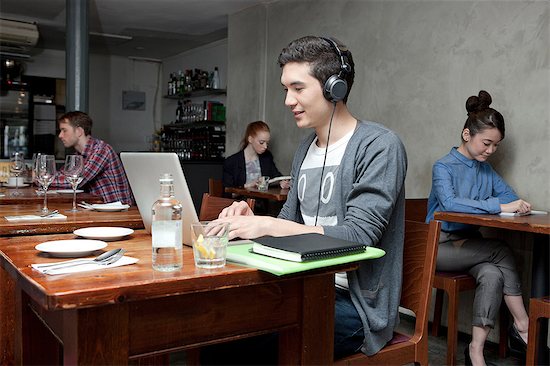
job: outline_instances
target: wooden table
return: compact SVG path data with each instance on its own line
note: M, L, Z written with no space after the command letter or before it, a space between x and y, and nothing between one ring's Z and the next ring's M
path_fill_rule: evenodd
M30 203L28 204L35 203L43 204L44 196L36 194L37 187L32 186L28 187L20 188L18 190L21 194L17 196L11 196L15 189L2 187L0 190L0 194L4 194L0 198L0 205ZM47 202L49 207L51 203L68 202L72 202L73 198L73 194L48 194ZM84 192L82 193L77 193L77 202L84 201L91 203L103 203L103 199L101 197Z
M132 206L127 211L113 212L102 212L87 210L80 208L80 211L75 213L66 211L72 208L72 203L52 203L47 205L51 209L57 209L68 218L64 219L45 219L29 221L7 221L4 216L23 215L37 215L42 207L42 204L22 204L0 205L0 236L28 235L41 234L66 233L71 232L79 228L97 226L121 226L135 229L139 229L144 227L142 219L136 206Z
M183 270L170 273L155 272L151 266L151 237L140 229L125 241L110 243L108 248L123 247L128 250L127 255L141 259L138 264L78 274L54 276L43 275L30 268L29 264L55 260L39 256L34 247L36 243L48 240L72 238L72 235L29 236L0 239L0 289L8 276L16 280L13 305L2 307L0 322L4 325L15 312L15 337L10 339L3 325L0 334L0 348L3 352L1 363L30 364L45 364L59 356L67 364L125 364L140 357L193 348L276 331L279 332L279 363L284 364L307 364L324 365L331 364L333 359L334 293L334 272L357 269L357 264L342 265L295 275L279 277L254 269L231 264L223 268L213 270L199 269L194 266L191 248L184 248ZM63 344L62 348L41 343L41 330L33 328L44 323ZM9 303L10 297L1 292L0 301Z
M287 198L288 193L289 189L283 189L279 187L271 187L266 191L260 191L254 188L232 187L226 187L225 190L226 193L231 193L247 197L256 198L262 198L274 201L284 202Z
M531 269L531 297L541 297L549 295L550 290L549 286L550 246L550 215L505 216L480 214L471 214L451 212L435 212L434 219L444 221L517 231L533 233L534 237L533 252L533 257ZM548 356L548 352L540 352L539 355L547 359L539 358L539 364L548 364L547 360ZM546 337L541 337L540 349L546 349ZM547 324L543 322L541 329L541 334L547 334Z

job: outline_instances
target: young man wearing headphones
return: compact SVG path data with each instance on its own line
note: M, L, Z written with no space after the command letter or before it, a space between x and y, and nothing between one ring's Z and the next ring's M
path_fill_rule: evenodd
M318 233L380 248L387 253L378 260L361 262L359 269L337 275L336 282L335 336L335 359L360 351L368 355L376 354L391 338L398 323L401 284L404 229L404 184L407 166L406 152L402 143L396 134L380 124L356 119L348 110L346 103L354 78L354 65L351 53L336 39L308 36L293 41L280 53L278 61L282 69L281 82L286 93L285 103L293 114L298 128L311 128L315 131L303 141L296 151L291 171L292 183L287 200L278 217L255 216L244 202L235 203L224 210L218 220L230 223L230 238L256 238L264 235L281 236L308 233Z

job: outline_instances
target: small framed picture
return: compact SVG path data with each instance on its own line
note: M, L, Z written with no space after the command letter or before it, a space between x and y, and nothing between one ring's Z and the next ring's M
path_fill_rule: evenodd
M146 96L145 92L135 91L122 91L122 110L145 110Z

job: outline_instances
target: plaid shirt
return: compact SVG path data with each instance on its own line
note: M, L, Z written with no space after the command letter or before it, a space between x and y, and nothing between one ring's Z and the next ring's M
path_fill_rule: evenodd
M104 202L114 202L119 201L125 204L133 204L133 196L124 170L121 162L117 154L110 145L99 139L91 137L90 138L82 154L84 160L83 179L79 186L92 194L102 197ZM72 188L66 180L62 168L57 175L51 186L59 188Z

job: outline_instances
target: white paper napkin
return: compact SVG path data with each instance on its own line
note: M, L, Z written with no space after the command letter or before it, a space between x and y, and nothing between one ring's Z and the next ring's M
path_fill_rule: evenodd
M122 209L129 208L130 206L126 204L123 204L119 201L115 202L100 204L95 204L89 205L94 209L103 209L118 208Z
M49 266L43 267L46 264L31 264L32 268L42 273L47 270L50 269L46 274L50 275L54 275L76 273L90 271L94 271L109 268L117 267L121 266L135 264L140 260L137 258L124 256L114 263L106 265L104 265L93 263L89 263L87 262L77 266L77 265L69 267L51 270ZM77 260L72 260L60 262L55 263L69 263L79 261L82 259L75 259ZM54 263L47 263L48 266Z
M26 221L47 220L62 220L67 219L67 216L58 213L58 214L53 215L45 217L41 217L40 215L27 215L9 216L5 216L6 221Z

